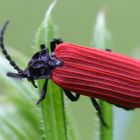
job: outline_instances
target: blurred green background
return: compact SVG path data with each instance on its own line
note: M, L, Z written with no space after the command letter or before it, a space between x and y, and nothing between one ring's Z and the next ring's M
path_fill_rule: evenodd
M107 16L106 22L108 28L112 35L113 43L113 51L116 52L128 55L133 55L135 51L138 53L140 50L140 7L140 1L136 0L135 1L121 0L114 1L110 0L89 0L85 1L79 0L59 0L57 5L53 11L52 15L54 23L57 25L59 34L63 40L89 46L91 43L93 27L95 23L97 14L101 8L105 7ZM38 27L43 19L47 8L52 0L43 0L39 1L29 0L31 1L23 0L25 1L15 0L10 1L8 0L0 0L0 24L1 26L5 19L9 18L11 22L6 33L6 44L13 47L31 57L34 52L33 48L35 35ZM139 135L140 125L140 109L133 111L127 112L122 110L115 107L114 116L115 116L114 133L114 140L133 140L131 139L139 140L140 134ZM92 129L89 128L96 124L91 123L92 117L95 113L87 97L83 97L79 102L75 103L70 103L72 114L74 118L76 127L79 131L79 135L81 135L81 140L91 140L92 136L94 140ZM137 57L140 58L138 54Z

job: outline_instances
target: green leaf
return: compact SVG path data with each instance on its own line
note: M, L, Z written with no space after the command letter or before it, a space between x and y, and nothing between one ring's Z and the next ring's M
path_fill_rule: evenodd
M75 134L74 134L72 125L70 122L69 124L70 120L67 115L68 106L67 108L65 105L62 89L55 84L50 80L48 85L46 98L45 99L41 104L42 116L42 125L44 132L43 139L46 140L67 140L71 139L75 140L76 138ZM49 49L50 50L49 46L49 42L57 36L56 32L56 28L53 23L50 16L51 14L51 12L56 3L56 1L53 1L46 13L45 18L39 28L36 39L36 47L39 47L41 43L42 44L44 43ZM44 83L44 81L39 81L40 93Z
M3 84L6 84L6 89L1 90L0 99L0 124L1 122L0 131L0 135L1 139L7 140L12 139L28 140L33 139L39 139L40 136L42 132L39 128L39 122L40 118L39 115L35 115L35 114L39 114L40 111L36 107L34 104L37 98L36 94L31 85L27 82L15 79L10 78L6 76L6 73L11 67L8 62L4 58L0 57L0 63L1 71L0 80L3 81ZM19 53L20 52L12 51L10 48L10 52L14 54L15 57L18 57L19 54L23 61L26 57Z
M106 21L105 8L103 8L98 14L96 19L96 23L94 27L93 33L93 37L92 42L91 44L97 48L101 49L112 48L112 40L111 35L107 28L106 27Z
M38 139L49 140L77 140L74 129L72 125L72 119L68 116L70 116L70 112L68 110L68 106L65 101L63 96L62 89L56 85L50 80L47 92L47 96L46 98L39 107L35 105L39 97L39 93L41 93L41 88L44 82L43 80L39 82L39 90L34 88L31 83L26 80L20 80L11 78L6 76L6 72L12 71L12 68L5 58L0 57L0 65L1 69L0 76L0 80L4 82L0 84L4 85L2 89L0 95L0 139L9 140L16 140L14 139L23 140L40 140ZM39 44L45 43L49 48L49 42L55 37L56 33L56 29L50 17L51 12L53 8L57 1L55 0L50 6L47 12L44 20L40 26L36 38L36 49L41 45ZM19 58L16 61L17 65L19 61L20 67L27 65L28 59L22 54L12 49L8 48L9 52L13 54L14 58ZM4 88L5 84L7 88Z

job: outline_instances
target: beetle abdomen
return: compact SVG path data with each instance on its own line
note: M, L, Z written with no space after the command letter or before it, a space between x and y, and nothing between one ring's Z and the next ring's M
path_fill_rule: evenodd
M125 56L110 52L95 49L91 48L83 47L73 44L65 43L61 43L63 44L58 45L54 52L58 58L64 61L64 65L53 70L52 76L52 80L60 86L65 89L67 89L84 95L101 99L120 106L133 108L140 107L140 62L131 58Z

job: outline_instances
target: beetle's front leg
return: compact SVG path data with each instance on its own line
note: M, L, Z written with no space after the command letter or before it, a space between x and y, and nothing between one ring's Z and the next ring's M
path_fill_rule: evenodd
M36 104L39 105L41 101L42 102L45 98L47 89L48 82L48 79L46 79L42 89L42 92L40 97Z

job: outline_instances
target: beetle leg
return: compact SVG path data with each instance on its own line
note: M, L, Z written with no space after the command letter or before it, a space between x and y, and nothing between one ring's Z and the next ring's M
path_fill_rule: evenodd
M102 113L100 107L98 103L95 99L96 98L90 98L92 103L96 110L99 118L102 124L106 127L107 127L107 125L102 116Z
M108 48L104 50L107 50L105 51L112 52L112 50Z
M127 111L135 110L133 109L135 108L131 108L123 107L121 108Z
M62 43L64 42L60 39L54 39L50 42L51 52L53 52L55 50L56 46L57 45Z
M81 95L76 93L75 97L70 91L63 89L66 96L72 101L77 101L79 98L80 96Z
M133 108L125 107L120 105L114 104L112 105L116 105L114 106L121 108L127 111L130 111L135 109ZM113 103L107 102L111 104Z
M45 44L41 44L40 46L41 50L46 48Z
M127 111L130 111L135 109L133 108L129 108L123 107L121 108Z
M38 88L35 83L34 80L31 80L31 82L35 88Z
M36 104L39 105L40 103L41 102L45 99L47 87L48 81L48 79L46 79L42 89L42 92L40 97Z
M123 109L128 110L126 111L134 110L134 108L130 108L121 106L114 104L116 106Z

